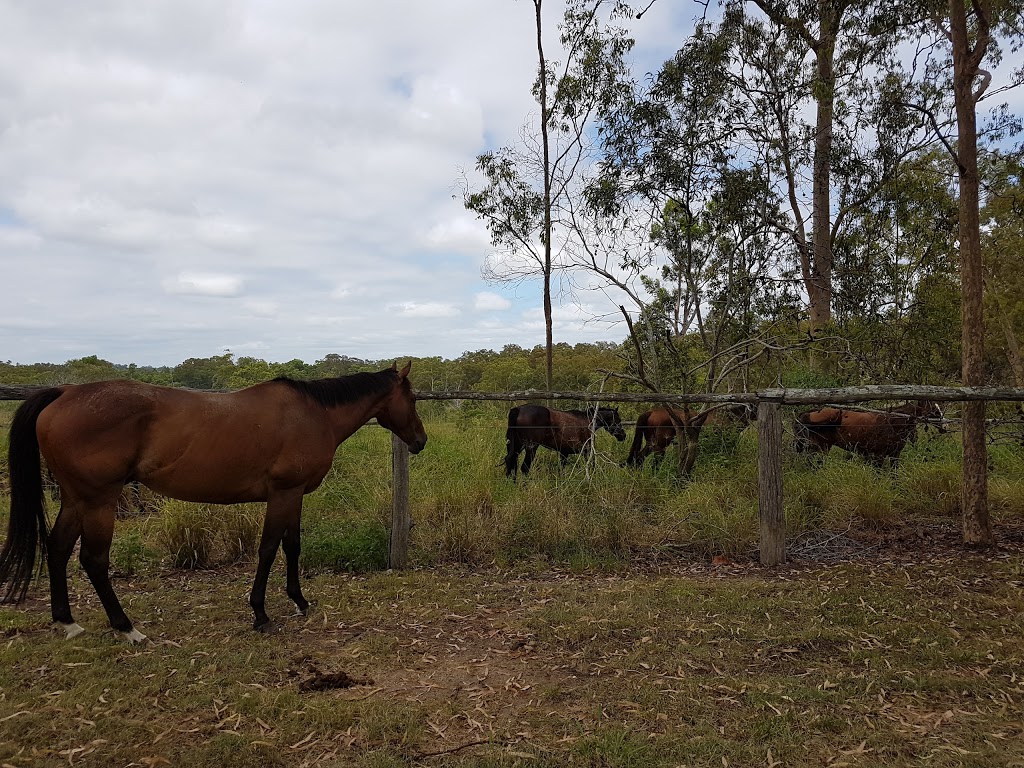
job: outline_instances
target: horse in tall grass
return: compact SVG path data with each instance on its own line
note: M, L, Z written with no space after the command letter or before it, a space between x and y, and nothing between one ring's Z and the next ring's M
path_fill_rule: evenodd
M99 597L112 627L134 643L145 639L125 614L111 585L108 572L117 501L124 483L136 481L163 495L187 501L220 504L266 501L267 505L250 603L255 616L254 629L265 630L271 622L264 608L268 576L279 546L285 551L287 593L303 614L309 609L299 582L300 522L303 496L318 487L330 469L338 446L371 418L390 430L418 454L427 442L408 377L411 363L399 371L396 366L379 372L308 381L279 378L231 393L207 393L120 380L47 388L28 397L15 414L10 430L9 457L11 496L8 536L0 553L0 585L7 585L5 601L24 599L34 574L37 551L48 567L52 616L70 639L84 630L73 620L68 597L67 565L76 542L81 539L80 562ZM51 531L43 504L40 451L60 488L60 509Z
M509 409L506 437L505 475L516 479L520 470L524 476L528 474L538 447L543 446L559 452L563 466L570 456L584 452L592 456L596 430L604 428L620 442L626 438L618 408L592 407L586 410L557 410L538 405L529 404ZM525 451L521 469L517 469L519 454Z
M879 466L888 458L895 464L907 443L915 441L919 423L935 424L941 433L943 414L940 407L933 401L917 401L883 411L867 411L829 407L804 412L797 415L794 426L795 448L798 453L825 454L834 446L860 455Z
M640 467L649 455L655 455L654 463L660 461L668 447L677 439L676 421L681 424L684 432L692 432L691 438L695 440L703 426L713 425L743 429L755 418L756 412L753 406L739 403L710 408L695 415L690 413L688 409L680 410L676 408L670 409L675 417L675 422L667 406L653 409L645 412L638 417L635 427L634 436L626 462L627 466Z

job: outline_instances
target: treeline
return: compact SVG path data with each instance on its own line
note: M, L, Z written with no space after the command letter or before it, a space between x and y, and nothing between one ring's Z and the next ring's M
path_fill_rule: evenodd
M956 287L948 276L936 277L920 292L930 297L901 319L893 314L876 318L852 316L832 325L835 330L828 369L812 367L808 348L802 344L808 336L799 323L774 323L773 348L739 370L720 391L747 391L768 386L821 387L873 383L958 384L960 346ZM116 364L93 355L60 363L18 364L0 361L0 385L52 385L124 378L157 384L211 390L235 390L280 376L302 379L325 378L379 370L397 361L414 360L412 379L418 390L518 391L545 388L545 352L542 344L529 349L510 343L498 351L487 349L466 352L456 358L403 356L371 361L333 353L311 363L296 359L285 362L271 362L249 356L222 355L188 359L174 366L148 366ZM634 343L629 341L554 345L554 389L561 391L643 391L636 376ZM999 323L991 323L986 358L988 378L993 383L1016 384L1006 345L1006 335ZM676 365L700 364L706 358L698 338L677 337L673 346L677 353ZM701 391L706 386L699 371L689 387L669 385L668 391ZM661 377L670 378L666 360Z
M384 360L366 360L333 353L311 363L296 359L285 362L270 362L254 357L227 354L203 358L191 358L173 366L145 366L116 364L93 355L61 363L16 364L11 362L0 363L0 383L14 385L50 385L82 383L117 378L131 379L155 384L210 390L238 389L281 376L302 379L327 378L383 369L396 361L414 360L412 380L417 388L427 390L509 391L544 387L544 347L525 348L507 344L501 351L481 350L465 353L457 358L403 356ZM585 391L601 386L607 371L621 371L624 367L624 358L619 344L600 342L571 345L562 343L555 346L556 373L555 386L559 390ZM610 392L622 389L620 380L611 378L604 388Z

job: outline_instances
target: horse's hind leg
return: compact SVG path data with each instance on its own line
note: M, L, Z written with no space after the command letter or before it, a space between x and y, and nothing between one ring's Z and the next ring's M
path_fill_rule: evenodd
M133 643L144 641L147 637L135 629L122 608L109 580L109 553L113 535L117 497L121 493L119 489L110 499L87 510L83 510L80 561L100 599L112 628L125 634L128 640Z
M81 522L76 510L70 505L62 503L61 508L47 541L47 563L49 579L52 617L54 622L62 626L69 640L85 630L73 620L68 593L67 567L75 544L81 534Z

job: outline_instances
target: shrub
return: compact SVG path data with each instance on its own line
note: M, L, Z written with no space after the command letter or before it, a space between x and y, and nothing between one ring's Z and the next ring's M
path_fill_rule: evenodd
M170 556L174 566L186 568L207 568L215 564L217 533L216 521L207 507L168 499L162 520L163 524L159 539L161 546Z
M219 518L219 537L224 558L229 562L235 562L246 558L256 552L259 544L265 512L263 505L246 504L225 506Z
M375 521L357 521L320 518L311 520L302 534L302 551L300 560L303 569L306 573L323 570L361 572L386 569L388 564L389 532L385 526Z
M115 573L124 576L134 576L140 571L141 567L158 558L158 553L146 544L139 531L132 531L123 536L115 536L111 546L110 555L111 565Z

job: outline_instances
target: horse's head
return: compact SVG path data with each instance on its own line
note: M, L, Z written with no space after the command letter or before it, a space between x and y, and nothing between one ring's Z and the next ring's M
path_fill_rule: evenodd
M408 445L411 454L416 454L423 449L427 441L427 435L416 410L415 399L408 377L411 366L411 360L398 374L397 382L383 403L376 417L379 424L390 430ZM397 366L393 365L391 370L397 370Z
M598 408L595 421L597 428L603 427L619 441L623 441L626 437L626 433L622 425L620 414L617 408Z

